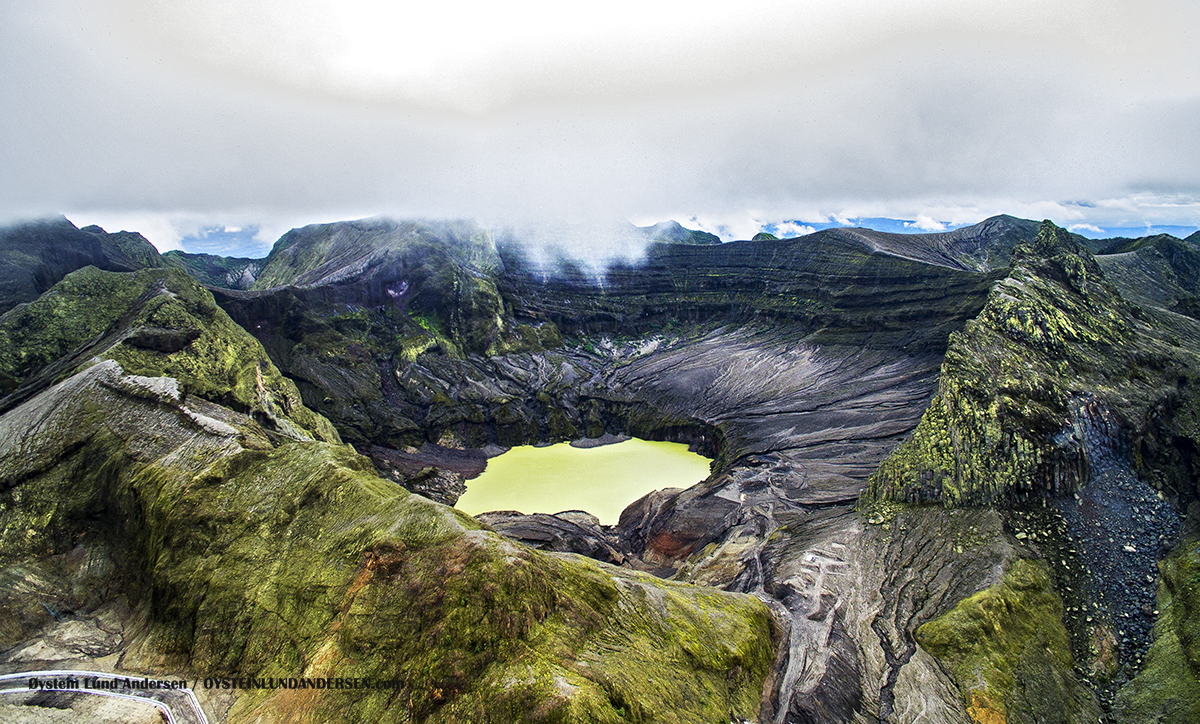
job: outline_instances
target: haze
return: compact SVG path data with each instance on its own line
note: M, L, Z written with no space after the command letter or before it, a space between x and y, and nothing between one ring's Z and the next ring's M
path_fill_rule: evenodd
M734 239L784 221L800 234L815 224L866 217L911 219L914 229L975 222L997 212L1052 220L1081 231L1200 223L1200 13L1194 3L876 2L730 3L622 2L586 6L544 2L474 3L275 2L107 0L81 8L68 3L6 4L0 10L0 139L0 215L4 220L62 212L77 223L141 230L163 251L211 227L250 228L264 247L292 226L379 214L512 221L552 218L576 222L678 220Z

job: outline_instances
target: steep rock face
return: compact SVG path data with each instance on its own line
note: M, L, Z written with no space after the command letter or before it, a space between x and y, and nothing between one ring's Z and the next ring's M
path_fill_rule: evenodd
M1100 270L1129 262L1110 259L1102 265L1047 223L1033 247L1015 250L1013 273L994 288L981 315L951 340L935 397L912 436L887 459L871 479L870 497L946 504L1041 504L1044 510L1009 517L1008 527L1050 564L1067 604L1064 617L1075 660L1105 707L1120 714L1120 703L1142 696L1121 689L1133 679L1142 692L1164 669L1142 666L1150 646L1158 558L1171 546L1180 527L1180 512L1197 495L1187 454L1196 447L1193 386L1199 361L1194 321L1159 307L1127 304ZM1162 501L1164 497L1177 501L1177 509ZM1184 598L1174 610L1187 611Z
M90 226L81 231L64 217L0 227L0 314L18 304L34 300L68 273L89 265L112 271L130 271L142 268L161 267L163 263L156 250L139 234L128 232L109 234L99 227Z
M189 253L176 250L163 253L162 258L165 263L182 269L198 281L208 286L232 289L248 289L256 282L266 263L266 259L257 259L217 256L217 255Z
M1141 427L1150 406L1166 395L1173 382L1163 367L1177 368L1190 362L1141 333L1128 306L1104 276L1095 259L1060 230L1047 223L1032 246L1017 248L1010 276L994 286L980 315L952 337L939 380L939 391L910 440L886 460L872 480L873 495L919 502L979 503L1073 492L1090 478L1083 415L1113 410L1115 428ZM1111 437L1097 444L1127 445L1120 430L1094 431Z
M232 698L206 694L204 703L226 721L615 721L638 720L693 722L756 717L771 652L771 619L765 607L753 598L666 582L579 559L541 555L481 529L475 521L375 477L368 461L345 447L315 442L273 442L251 418L183 393L173 378L128 376L114 360L91 366L0 417L0 563L6 569L1 590L3 649L49 626L66 625L122 593L134 609L118 639L97 654L122 653L123 667L188 676L358 676L400 684L354 696L327 690L254 691ZM72 558L97 562L72 569ZM23 666L37 665L26 653Z
M663 244L649 247L645 259L634 265L613 265L599 279L583 268L565 265L549 271L530 264L518 246L500 248L506 271L498 286L518 321L552 322L563 335L604 333L633 336L700 323L795 325L810 331L826 329L829 340L881 346L899 346L915 352L925 348L941 351L946 334L978 311L989 279L978 274L910 261L880 251L858 238L816 233L796 240L735 242L702 247Z

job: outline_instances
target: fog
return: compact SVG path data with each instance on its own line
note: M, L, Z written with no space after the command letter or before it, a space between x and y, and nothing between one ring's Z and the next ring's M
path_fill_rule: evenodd
M746 238L766 225L788 222L797 230L836 219L887 217L914 220L914 229L975 222L998 212L1095 229L1200 223L1200 55L1195 33L1200 14L1191 3L1032 3L932 2L752 3L734 12L729 4L639 2L576 7L534 2L483 5L454 3L416 10L406 4L202 1L186 4L137 0L103 0L83 8L54 2L0 8L0 139L0 220L64 212L76 223L140 230L163 251L209 227L254 227L263 249L292 226L383 214L397 218L555 219L591 228L627 218L643 225L670 218L732 238ZM614 244L610 237L582 234L578 245Z

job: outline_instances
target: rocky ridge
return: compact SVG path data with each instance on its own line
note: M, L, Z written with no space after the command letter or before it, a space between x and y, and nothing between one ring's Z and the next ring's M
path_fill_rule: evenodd
M89 265L112 271L128 271L165 265L155 248L139 234L125 231L109 234L96 225L80 230L63 217L0 228L0 314L19 304L32 301L45 292L68 273Z

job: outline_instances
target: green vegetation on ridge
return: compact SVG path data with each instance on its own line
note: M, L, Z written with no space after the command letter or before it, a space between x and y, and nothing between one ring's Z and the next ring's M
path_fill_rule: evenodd
M871 478L870 496L919 502L940 501L947 505L976 504L1026 497L1039 491L1068 493L1084 481L1087 467L1077 442L1054 442L1061 431L1071 429L1074 407L1093 398L1121 412L1130 423L1137 424L1168 381L1160 368L1166 362L1138 350L1136 324L1130 308L1107 280L1094 258L1060 229L1046 221L1033 245L1016 247L1009 276L993 286L984 309L959 332L953 333L940 374L938 391L913 435L890 455Z

